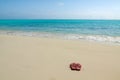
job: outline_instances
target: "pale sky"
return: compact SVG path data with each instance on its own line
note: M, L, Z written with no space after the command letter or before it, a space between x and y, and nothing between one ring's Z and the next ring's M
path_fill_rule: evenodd
M0 0L0 19L120 19L120 0Z

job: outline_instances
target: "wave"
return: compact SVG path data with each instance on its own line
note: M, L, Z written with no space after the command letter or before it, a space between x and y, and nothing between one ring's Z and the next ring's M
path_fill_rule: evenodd
M68 35L64 37L67 39L79 39L84 40L95 41L102 42L106 42L119 43L120 45L120 37L118 36L116 37L112 36L98 35Z
M40 32L31 32L17 31L0 31L0 34L14 35L18 36L16 35L24 36L39 37L54 38L59 38L73 40L80 40L95 41L99 42L112 43L119 44L120 46L120 36L113 36L99 35L89 35L75 34L60 34L54 33Z

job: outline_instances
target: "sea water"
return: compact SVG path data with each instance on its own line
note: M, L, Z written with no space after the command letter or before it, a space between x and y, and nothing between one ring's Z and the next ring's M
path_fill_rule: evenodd
M19 20L0 20L0 34L15 35L31 36L44 37L56 38L71 39L83 40L94 41L102 42L113 43L120 44L120 20L83 20L65 19L37 19L29 20L25 19L21 19Z

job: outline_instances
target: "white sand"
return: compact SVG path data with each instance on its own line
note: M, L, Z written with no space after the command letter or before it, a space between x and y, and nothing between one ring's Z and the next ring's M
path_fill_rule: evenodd
M46 38L25 37L16 36L12 36L0 35L0 80L120 80L120 46L110 45L97 43L69 40L50 39ZM73 62L77 62L82 64L82 70L80 71L71 71L69 67L69 64Z

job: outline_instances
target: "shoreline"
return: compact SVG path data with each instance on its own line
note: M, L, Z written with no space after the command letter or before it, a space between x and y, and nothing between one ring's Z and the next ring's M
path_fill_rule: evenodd
M0 35L0 66L1 64L0 73L1 77L0 78L2 80L48 80L71 80L69 79L76 80L102 80L120 80L120 75L119 77L120 71L120 64L119 60L120 54L120 46L113 45L109 45L92 42L81 41L75 40L64 40L58 39L42 38L32 37L18 36ZM71 71L69 67L69 64L73 62L81 63L82 67L81 71Z
M120 46L120 37L117 37L113 36L115 37L110 36L100 35L87 35L73 34L66 34L56 33L42 32L33 32L29 31L31 32L27 31L29 32L21 31L13 31L9 30L11 31L7 30L9 31L4 30L0 30L0 35L4 35L15 36L24 36L29 37L44 38L49 38L53 39L51 38L55 39L70 40L82 41L91 42L99 43L104 44L112 45L116 45Z

